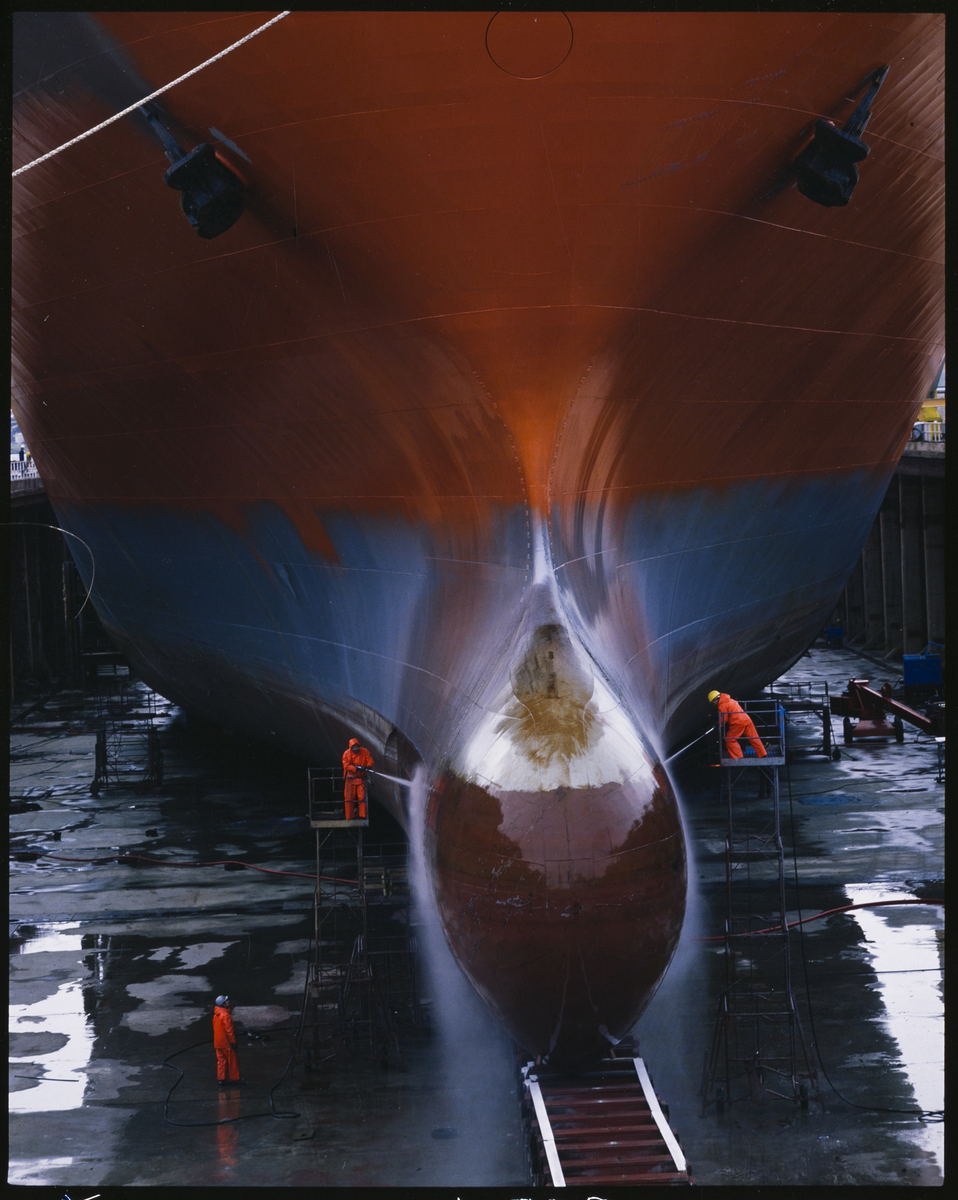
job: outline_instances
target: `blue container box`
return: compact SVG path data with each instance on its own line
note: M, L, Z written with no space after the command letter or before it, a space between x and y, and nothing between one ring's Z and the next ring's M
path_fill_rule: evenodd
M941 664L941 657L937 655L903 655L903 671L904 683L905 687L928 684L937 685L942 683Z

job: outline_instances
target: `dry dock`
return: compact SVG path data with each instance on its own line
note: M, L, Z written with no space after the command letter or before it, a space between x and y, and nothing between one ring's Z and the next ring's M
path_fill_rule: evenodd
M517 1093L514 1051L454 972L435 970L422 996L433 1020L398 1027L404 1069L355 1056L307 1076L292 1051L306 972L312 911L314 848L305 809L305 765L217 730L195 725L162 701L155 714L164 760L163 781L148 789L110 785L93 798L94 744L89 703L80 692L52 697L32 712L15 711L11 747L11 938L10 1183L97 1189L141 1185L529 1187L530 1168ZM667 980L633 1033L698 1184L940 1184L943 1125L929 1114L943 1107L942 907L926 905L855 909L807 923L791 942L795 995L805 1035L819 1059L824 1103L803 1108L765 1095L701 1114L702 1061L712 1037L724 975L720 936L724 906L724 813L717 796L717 770L690 753L674 763L688 834L695 887L682 943ZM841 761L806 756L792 763L782 784L782 834L789 866L789 920L876 899L938 897L942 889L944 792L933 739L908 728L903 743L841 745ZM222 991L234 999L244 1088L217 1092L209 1035L212 999ZM815 648L785 678L828 681L834 693L851 677L894 682L893 672L839 649ZM278 872L138 863L121 855L189 863L245 860ZM394 842L402 833L377 813L368 841ZM796 716L789 737L811 744L822 728ZM417 921L412 906L395 908L399 920ZM228 1125L220 1119L266 1113Z

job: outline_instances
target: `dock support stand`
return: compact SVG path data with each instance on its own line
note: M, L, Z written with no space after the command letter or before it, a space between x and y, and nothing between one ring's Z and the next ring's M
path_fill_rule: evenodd
M331 1058L349 1059L351 1049L362 1048L386 1066L391 1053L400 1069L403 1065L396 1029L376 968L370 956L364 839L368 818L346 819L341 771L309 768L310 823L316 834L316 882L313 911L313 957L308 969L307 994L311 1040L303 1052L307 1069Z
M922 479L923 557L923 571L926 617L925 639L929 642L944 643L946 606L945 575L944 497L943 488L934 480Z
M812 1098L824 1105L815 1067L808 1053L792 987L785 889L785 863L780 821L779 771L786 761L784 709L780 702L766 700L742 705L754 722L767 752L767 757L730 758L720 733L722 791L727 817L726 847L725 986L720 999L711 1046L703 1063L702 1116L713 1103L719 1112L736 1100L782 1098L798 1103L804 1110Z
M156 724L156 693L136 687L127 665L121 662L118 655L109 655L110 661L96 665L94 700L96 727L94 754L94 775L89 788L91 796L97 797L102 789L113 786L133 788L136 792L143 792L163 783L164 765Z

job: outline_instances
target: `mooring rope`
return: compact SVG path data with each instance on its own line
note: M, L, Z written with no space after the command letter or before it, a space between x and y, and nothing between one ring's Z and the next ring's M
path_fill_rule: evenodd
M90 598L94 586L96 565L92 549L80 536L60 527L38 522L22 521L18 522L0 522L0 525L11 528L16 527L31 526L47 528L58 531L67 536L72 537L81 542L87 550L91 559L91 581L84 601L74 619L78 619Z
M134 111L232 52L290 14L291 10L285 10L241 39L191 70L87 131L60 146L12 172L14 177L51 158Z

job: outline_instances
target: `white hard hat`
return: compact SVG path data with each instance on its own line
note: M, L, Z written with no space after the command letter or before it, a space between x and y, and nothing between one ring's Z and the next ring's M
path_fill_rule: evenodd
M221 995L216 998L215 1002L215 1006L222 1007L228 1005L229 1001L229 997L225 995Z

